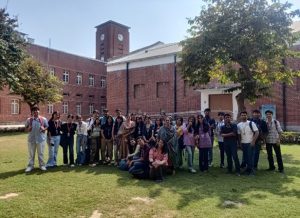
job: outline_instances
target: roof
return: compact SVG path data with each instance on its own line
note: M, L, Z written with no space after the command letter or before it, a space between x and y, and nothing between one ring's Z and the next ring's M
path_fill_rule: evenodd
M182 50L182 46L178 43L173 43L165 44L159 41L153 44L129 53L129 54L124 56L112 59L108 61L108 65L111 65L123 63L136 61L146 59L153 58L161 56L166 56L174 54L176 54Z
M113 24L124 27L128 29L129 29L131 28L127 26L111 20L108 21L99 25L95 26L95 28L98 28L108 24Z

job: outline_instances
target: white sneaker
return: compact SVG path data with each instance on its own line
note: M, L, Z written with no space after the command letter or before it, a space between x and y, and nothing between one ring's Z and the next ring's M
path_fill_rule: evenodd
M196 170L192 168L193 169L190 169L191 174L192 173L196 173L197 171Z
M45 166L41 166L40 168L42 171L46 171L47 170Z
M33 167L29 166L25 169L25 173L27 173L33 170Z
M70 165L71 169L72 168L76 166L73 164Z

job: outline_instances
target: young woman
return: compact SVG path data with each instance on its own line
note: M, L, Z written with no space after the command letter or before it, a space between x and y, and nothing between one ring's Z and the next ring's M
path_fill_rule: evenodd
M201 172L207 172L208 170L208 153L210 148L212 147L211 140L209 133L209 126L207 122L204 119L203 115L198 115L197 118L197 123L196 132L197 136L196 138L199 142L198 141L199 155L199 168Z
M49 156L48 161L46 165L46 167L56 167L57 165L57 155L60 142L61 132L61 127L60 114L58 111L54 111L48 123L49 124L48 131L49 142L48 147Z
M176 129L178 144L178 160L179 168L182 168L183 162L183 152L184 148L183 137L183 119L182 117L178 117L176 120L175 129Z
M71 167L74 167L74 137L77 125L73 122L74 117L72 116L74 115L69 114L67 117L67 122L63 124L62 123L61 130L62 133L61 138L61 144L63 147L63 161L64 165L67 165L69 163ZM69 161L68 158L68 151L69 153Z
M145 119L145 125L143 129L143 139L144 139L146 143L148 143L151 147L155 145L154 129L154 125L151 122L151 118L148 116L146 116Z
M130 114L126 117L126 121L122 123L122 124L119 130L118 134L121 139L120 142L120 154L119 158L121 159L125 159L127 157L128 153L128 145L130 141L130 137L132 133L133 134L135 127L135 122L131 120L131 116Z
M113 138L114 154L115 162L115 166L117 166L120 160L119 151L120 153L120 139L121 139L118 135L118 133L123 122L124 121L122 116L117 116L114 123L113 130Z
M157 118L155 119L154 128L154 135L156 138L159 130L163 125L163 119L161 118Z
M193 163L195 147L195 125L194 120L196 119L192 116L191 115L188 119L188 123L187 123L186 127L183 128L183 139L185 148L188 155L188 167L190 172L192 173L196 173L196 171L193 167Z
M104 125L102 125L101 130L102 141L101 142L101 157L104 164L106 163L110 165L111 162L113 157L113 137L112 139L113 132L113 120L112 116L109 115ZM106 159L106 155L107 153L107 157Z
M168 155L166 151L166 144L162 141L164 140L159 140L156 146L150 149L149 155L150 169L150 178L156 181L157 182L162 182L163 180L163 172L168 163Z
M98 149L100 146L100 139L101 129L100 120L97 116L92 125L90 131L90 162L89 160L90 164L91 167L95 167L97 163L96 155L97 151L97 147Z

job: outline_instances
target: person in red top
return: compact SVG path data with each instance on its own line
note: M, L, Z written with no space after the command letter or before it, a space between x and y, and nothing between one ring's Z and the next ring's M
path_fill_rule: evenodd
M163 180L163 168L168 165L168 155L166 150L166 146L163 140L159 140L156 145L156 146L150 149L149 154L150 174L150 178L156 181L157 182L162 182Z

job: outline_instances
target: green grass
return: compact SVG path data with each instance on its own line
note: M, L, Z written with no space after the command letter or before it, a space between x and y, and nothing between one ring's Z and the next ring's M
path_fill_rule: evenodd
M282 146L283 157L286 173L285 178L276 172L267 172L263 171L267 166L265 150L261 155L259 166L260 170L255 177L227 175L225 169L214 167L206 175L190 174L185 170L177 172L175 176L169 176L163 183L157 184L151 181L133 180L130 175L111 166L100 166L95 168L85 167L70 168L61 166L43 173L37 169L27 175L23 172L27 163L26 134L0 135L0 196L10 193L18 193L19 196L0 201L0 217L90 217L95 210L99 211L103 217L241 217L300 217L300 146L292 145ZM222 203L227 200L241 203L241 207L224 207ZM152 199L148 202L133 200L137 197ZM215 166L218 165L217 148L215 148ZM58 155L62 156L61 148ZM58 164L62 164L61 158ZM47 159L47 150L45 154Z

